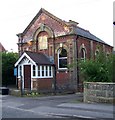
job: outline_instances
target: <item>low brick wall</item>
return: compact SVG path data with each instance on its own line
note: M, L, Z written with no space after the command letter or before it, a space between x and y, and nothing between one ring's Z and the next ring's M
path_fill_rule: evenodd
M115 103L115 91L114 93L115 87L115 83L110 83L96 82L84 82L84 102L91 102L106 103Z

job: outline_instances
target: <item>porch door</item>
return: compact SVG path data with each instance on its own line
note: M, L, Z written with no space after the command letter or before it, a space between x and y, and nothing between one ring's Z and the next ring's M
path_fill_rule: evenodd
M24 65L24 88L27 89L31 89L31 65Z

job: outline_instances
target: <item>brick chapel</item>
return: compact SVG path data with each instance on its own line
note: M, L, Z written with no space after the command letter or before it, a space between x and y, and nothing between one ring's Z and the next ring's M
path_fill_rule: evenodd
M112 52L113 47L109 45L88 31L80 27L79 27L77 22L71 20L68 22L64 21L45 10L45 9L41 8L39 12L37 14L25 29L22 33L17 34L18 38L18 51L20 56L17 62L15 63L15 67L16 67L18 71L17 78L18 87L20 90L21 84L22 81L22 88L25 89L44 91L50 91L55 90L60 92L61 91L66 90L75 91L73 92L80 91L82 88L82 79L80 79L79 74L79 70L78 66L77 66L73 68L68 68L68 65L71 64L79 59L84 59L82 60L93 58L95 58L95 56L99 51L98 47L96 46L101 46L106 54L108 54Z

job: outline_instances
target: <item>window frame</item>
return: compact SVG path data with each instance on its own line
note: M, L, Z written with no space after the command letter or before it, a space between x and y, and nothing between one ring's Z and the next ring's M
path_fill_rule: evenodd
M47 36L39 36L38 39L38 46L39 50L49 49L48 48L48 40Z
M19 68L18 73L18 77L21 77L22 73L22 65L19 65L18 70Z
M86 52L85 48L81 48L81 60L84 60L85 62L86 58Z
M96 49L95 52L95 56L98 56L99 54L99 49Z
M32 76L35 77L36 75L36 66L34 64L32 67Z
M32 76L32 78L53 78L53 66L50 66L50 65L39 65L37 66L36 72L37 73L36 76ZM51 72L51 75L50 75L50 72ZM50 69L50 67L52 68ZM52 70L50 71L50 70ZM33 70L32 70L33 71ZM39 73L38 72L39 72ZM47 73L46 73L47 72Z
M67 62L67 54L66 57L61 57L59 56L61 52L60 51L64 50L62 49L66 50L67 53L67 50L63 48L59 48L58 51L58 70L67 70L67 67L61 68L60 67L60 60L66 60Z

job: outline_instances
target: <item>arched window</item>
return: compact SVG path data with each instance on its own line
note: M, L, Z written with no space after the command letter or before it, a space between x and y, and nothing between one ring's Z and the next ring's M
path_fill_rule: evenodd
M38 41L39 47L38 45L39 50L47 49L48 46L47 43L48 45L47 40L47 36L40 36L39 38L38 36Z
M59 49L58 52L58 68L61 69L67 69L67 53L66 49L62 48L63 49Z
M110 53L108 51L106 54L107 59L109 57Z
M81 51L81 59L84 60L86 59L86 52L85 48L82 48Z
M95 52L95 56L99 55L99 50L98 48Z

